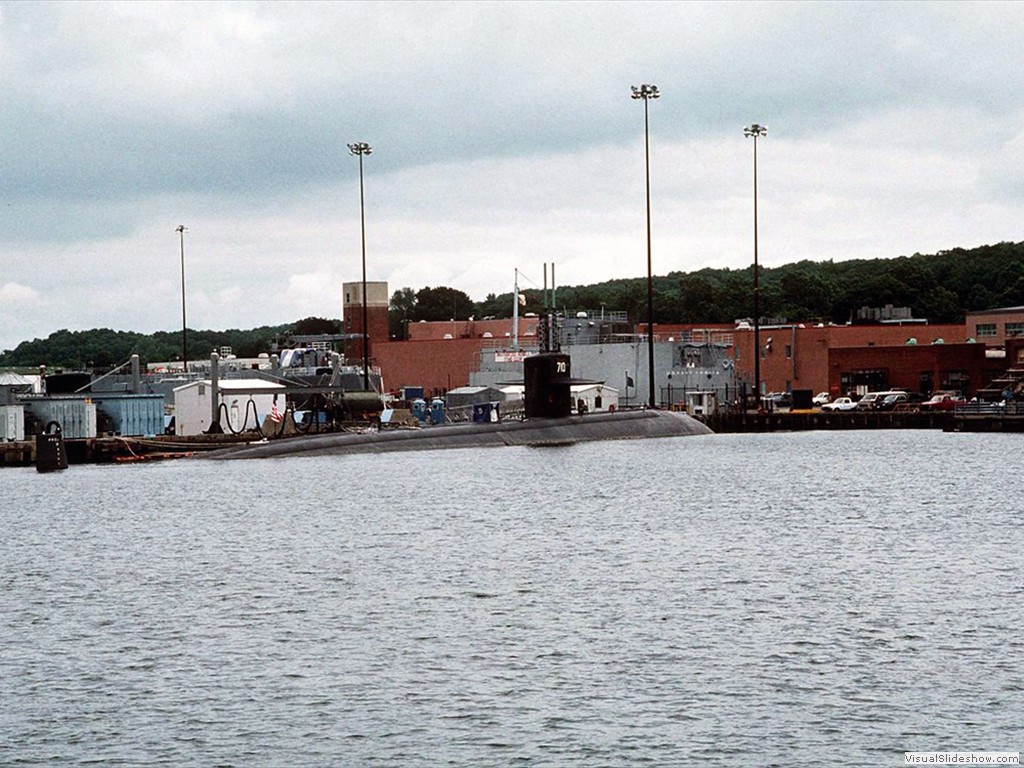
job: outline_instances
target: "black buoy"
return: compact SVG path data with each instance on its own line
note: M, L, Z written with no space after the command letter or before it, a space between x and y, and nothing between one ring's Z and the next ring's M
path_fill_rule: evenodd
M57 421L50 421L42 433L36 435L36 468L38 472L47 472L65 469L69 467L60 425Z

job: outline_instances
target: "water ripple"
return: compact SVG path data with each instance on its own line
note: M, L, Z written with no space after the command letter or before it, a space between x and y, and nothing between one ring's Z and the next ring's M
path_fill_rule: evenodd
M1002 749L1021 742L1024 522L1015 509L1024 488L1020 473L998 470L1017 449L1010 436L870 432L730 436L566 447L274 461L230 466L188 462L126 468L74 467L57 480L5 469L5 505L0 514L0 765L187 765L432 766L811 765L840 749L844 766L898 765L905 750Z

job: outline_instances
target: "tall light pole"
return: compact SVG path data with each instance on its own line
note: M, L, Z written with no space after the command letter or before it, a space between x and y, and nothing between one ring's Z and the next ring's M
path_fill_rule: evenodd
M754 258L753 269L754 335L754 385L757 408L761 407L761 395L760 360L761 356L759 326L760 318L758 247L758 205L757 182L757 139L767 134L767 128L756 123L744 128L744 136L753 138L753 166Z
M182 313L182 351L183 369L186 373L188 369L187 340L185 277L184 242L184 234L188 229L183 225L179 225L175 231L179 233L180 247L181 279Z
M649 158L649 131L648 104L649 100L659 98L660 94L656 85L643 84L639 86L631 86L632 93L631 98L635 100L640 99L644 100L645 154L646 184L647 233L647 304L649 391L648 405L652 408L656 407L655 390L653 324L653 295L651 229L650 165Z
M369 391L370 387L369 383L368 324L367 303L365 215L363 172L363 156L372 154L372 148L366 142L355 142L347 145L351 155L358 156L359 166L360 192L360 209L362 244L362 316L363 338L363 376L364 390Z

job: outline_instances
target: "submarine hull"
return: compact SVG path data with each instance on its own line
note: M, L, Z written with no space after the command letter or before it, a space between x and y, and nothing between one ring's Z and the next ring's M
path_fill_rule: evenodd
M603 440L690 436L713 433L707 426L687 415L668 411L645 410L595 414L559 418L493 423L472 423L430 428L363 433L337 433L281 439L270 442L231 447L205 454L204 459L229 460L297 456L315 456L507 446L511 445L528 446L562 445Z

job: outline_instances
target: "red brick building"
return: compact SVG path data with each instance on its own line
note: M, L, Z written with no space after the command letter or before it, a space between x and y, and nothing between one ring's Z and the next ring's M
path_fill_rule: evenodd
M865 391L875 386L907 388L913 392L964 388L972 394L1005 367L1004 361L987 359L985 344L965 344L966 325L950 324L808 326L798 325L761 327L761 354L762 392L806 389L829 392L835 397L851 389ZM402 386L422 386L434 395L468 383L470 373L478 369L481 348L508 343L509 319L493 321L449 321L411 324L409 341L372 341L373 359L384 375L386 388L393 391ZM656 325L655 343L686 341L721 343L730 349L738 377L750 387L753 377L753 329L729 324ZM521 343L535 343L537 318L521 318Z
M848 325L810 325L769 326L760 328L762 392L779 392L806 388L816 392L829 391L834 397L840 393L838 379L834 382L830 352L844 349L881 350L875 355L884 357L903 347L927 347L941 339L937 347L965 342L965 326L961 324L930 325L917 323L904 325L890 324ZM753 378L753 358L754 350L753 329L737 329L734 334L735 368L750 382Z
M372 347L374 363L382 372L385 389L393 392L404 386L423 386L427 397L442 394L448 390L468 384L470 372L477 370L480 362L480 350L488 343L489 339L475 338L436 339L376 342Z
M511 340L513 319L506 319L433 321L410 322L408 328L408 337L410 341L479 338L491 338L503 340ZM539 318L535 316L522 316L518 322L518 332L521 343L531 343L536 340Z
M832 380L831 350L850 349L872 349L897 350L905 346L928 346L941 339L937 347L963 343L966 339L966 326L961 324L942 324L912 323L880 323L857 325L819 325L793 324L781 326L762 326L759 333L761 349L761 389L762 393L809 389L816 392L829 391L835 396L839 393L839 382ZM655 341L690 340L700 343L706 341L730 346L737 376L751 388L754 374L754 332L750 325L695 324L691 325L655 325ZM639 325L636 332L646 334L646 325ZM952 362L948 369L956 369Z
M1024 307L1008 307L967 313L966 320L967 331L968 335L989 346L1005 347L1007 339L1019 337L1024 337Z
M511 347L511 318L496 320L471 320L423 322L409 324L409 341L374 341L372 348L374 361L381 369L387 390L395 391L404 386L423 386L428 396L442 394L450 389L468 385L471 373L480 368L480 351L486 347ZM538 317L521 317L519 321L519 343L528 348L536 348Z
M985 351L1001 345L1006 331L1015 332L1015 310L1024 324L1024 308L992 311L1002 318L995 337L978 334L978 326L988 324L986 313L971 313L967 324L929 324L921 322L890 322L843 325L789 325L760 327L761 392L778 392L805 389L839 395L895 386L921 393L949 389L971 395L1006 368L1006 360L991 358ZM409 324L409 341L390 341L388 336L386 283L368 284L372 360L382 371L387 389L394 391L402 386L423 386L430 395L468 384L470 373L478 369L482 348L511 344L511 319L442 321ZM657 324L654 329L655 343L708 342L724 345L732 358L739 384L753 390L754 329L746 324L703 324L677 325ZM345 329L349 332L361 332L360 283L345 283ZM519 318L519 342L528 347L536 343L538 317ZM646 323L634 328L638 337L646 335ZM359 342L349 354L362 355ZM977 338L977 344L966 343L968 338Z
M1005 370L1005 358L988 358L985 345L977 343L942 344L835 348L828 351L829 371L829 392L834 396L897 389L928 395L938 391L956 392L971 397Z
M372 341L374 363L381 368L387 390L395 391L404 386L423 386L427 396L440 395L448 390L469 384L470 373L479 369L481 349L487 347L512 345L512 319L506 318L494 320L466 320L419 322L408 324L409 341L388 340ZM529 347L536 346L538 317L519 317L519 344Z
M481 349L487 345L511 345L512 319L439 321L410 323L408 327L409 341L390 340L389 335L389 295L387 282L367 282L367 321L371 364L380 369L386 390L395 391L403 386L423 386L427 396L439 395L453 388L468 385L471 372L479 368ZM362 281L343 283L343 328L345 333L362 334ZM518 325L520 343L527 346L536 345L538 320L537 316L522 316ZM362 337L348 341L344 353L350 363L359 364L362 359Z
M343 283L343 302L342 313L344 334L359 334L361 337L347 342L344 351L345 357L352 363L361 362L363 357L363 316L362 281ZM379 341L388 340L389 320L388 313L389 305L388 282L367 281L366 286L367 299L366 304L367 334L370 348L370 355L374 357L374 345Z

